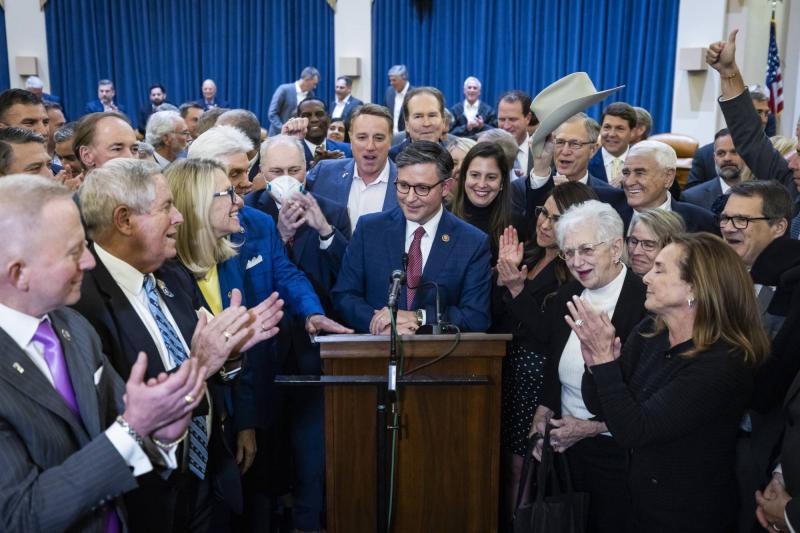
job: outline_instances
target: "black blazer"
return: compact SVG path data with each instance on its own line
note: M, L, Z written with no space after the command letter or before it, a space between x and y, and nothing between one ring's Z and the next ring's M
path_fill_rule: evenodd
M713 142L698 148L695 152L692 162L692 166L688 175L686 188L688 189L696 185L709 181L717 175L714 158L714 145Z
M386 91L385 96L385 105L389 110L390 113L393 117L396 94L398 94L393 87L389 86ZM399 115L397 131L405 131L405 127L404 116L402 112ZM415 88L409 82L408 87L408 91L406 94Z
M735 532L738 507L738 492L735 471L737 433L741 418L752 391L752 370L744 362L743 353L718 342L705 351L689 359L680 355L693 346L691 340L670 348L667 330L649 338L642 337L640 331L652 331L653 319L646 319L628 336L619 360L592 367L592 375L609 431L620 445L630 449L629 477L636 531L661 532Z
M797 453L800 448L800 375L798 375L792 384L787 395L784 405L786 420L781 453L781 463L787 490L793 497L786 506L786 514L795 531L800 523L800 454Z
M463 100L453 106L450 110L454 117L454 120L449 131L452 135L466 137L474 137L481 132L496 127L496 115L494 109L488 104L481 100L478 107L478 115L483 117L484 125L481 129L467 130L467 124L468 122L464 113L464 101Z
M98 258L93 244L91 249L96 261L96 268L84 273L80 299L73 307L89 321L100 337L103 351L122 378L127 380L139 351L144 351L148 358L147 379L165 371L155 343L134 309L103 263ZM206 381L214 410L209 451L208 472L216 482L222 486L221 494L234 511L239 512L242 506L241 481L229 440L223 437L222 421L230 386L222 383L216 376ZM167 262L154 273L156 279L162 281L166 290L162 290L163 299L186 342L190 345L197 319L196 310L204 305L198 286L178 262ZM204 401L195 411L196 416L208 414L208 403Z
M708 181L683 191L681 197L681 201L692 204L705 209L711 211L713 205L722 194L722 188L719 180L716 176Z
M568 313L566 304L575 295L580 295L585 288L576 280L572 280L561 287L555 296L549 299L540 315L530 313L526 325L538 343L548 347L544 378L545 387L541 403L553 411L558 418L561 414L561 386L558 369L563 350L572 331L563 317ZM612 323L621 339L625 339L630 332L646 315L644 304L646 288L640 277L628 268L612 319ZM584 396L584 400L588 408L590 403ZM594 420L603 420L597 416Z

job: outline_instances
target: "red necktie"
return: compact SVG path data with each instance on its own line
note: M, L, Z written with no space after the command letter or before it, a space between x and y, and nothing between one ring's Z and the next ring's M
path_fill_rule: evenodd
M408 310L413 310L412 306L414 301L416 290L421 281L422 273L422 257L420 245L421 240L425 233L424 227L420 226L415 230L412 242L408 252L407 279L407 289L406 306Z

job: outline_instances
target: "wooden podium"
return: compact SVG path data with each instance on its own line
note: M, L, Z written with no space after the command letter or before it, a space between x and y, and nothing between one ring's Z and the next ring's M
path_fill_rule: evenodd
M465 333L450 356L406 378L409 382L398 384L400 421L391 532L397 533L414 532L496 532L500 452L501 367L510 335ZM325 387L327 530L331 533L371 532L376 530L376 496L377 470L376 434L378 393L385 384L374 386L345 385ZM389 336L351 335L317 337L320 347L325 379L337 380L337 376L365 376L386 377L389 346ZM455 335L401 336L400 341L405 359L405 370L441 355L453 345ZM464 377L474 377L474 382L459 382ZM387 454L391 462L391 443L390 439Z

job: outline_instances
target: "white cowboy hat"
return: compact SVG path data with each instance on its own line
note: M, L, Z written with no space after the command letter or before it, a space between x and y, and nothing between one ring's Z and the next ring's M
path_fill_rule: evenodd
M532 101L531 110L539 120L540 124L530 140L533 156L538 157L541 153L547 136L571 116L584 110L624 87L624 85L598 92L586 72L576 72L563 77L542 90Z

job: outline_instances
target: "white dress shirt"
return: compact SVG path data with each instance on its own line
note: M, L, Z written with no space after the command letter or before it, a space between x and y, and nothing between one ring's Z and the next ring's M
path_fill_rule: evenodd
M726 194L731 188L731 186L727 184L727 183L722 177L718 177L720 184L721 190L721 194Z
M561 383L561 394L562 414L585 420L591 419L595 416L588 410L583 400L581 384L585 368L579 340L575 333L571 332L560 358L558 370ZM619 274L609 283L603 287L595 289L585 289L580 296L598 311L607 313L608 317L612 318L623 286L627 270L623 263Z
M334 120L342 117L346 105L350 98L350 95L348 95L341 101L337 98L335 106L333 111L331 114L331 119Z
M156 151L154 151L153 154L155 161L159 166L162 170L172 162L162 156Z
M470 104L465 98L464 103L464 115L468 123L476 119L479 109L480 103L480 99L476 100L474 104Z
M409 89L409 84L410 83L406 82L405 86L401 92L396 92L395 96L393 114L394 125L393 126L393 134L399 133L398 127L403 105L404 99Z
M440 207L439 211L427 222L421 226L425 228L425 233L420 242L420 247L422 258L421 270L423 272L435 238L439 223L443 214L443 208ZM405 252L408 253L413 240L414 231L421 225L407 219L406 226Z
M387 191L390 171L390 167L388 160L377 178L369 184L365 183L358 173L358 166L354 164L354 174L349 193L347 207L351 225L351 229L354 233L358 221L361 216L368 214L382 211Z
M297 104L299 105L307 96L308 95L308 91L304 91L301 89L299 80L295 82L295 88Z
M671 207L671 203L672 199L669 191L666 191L666 201L660 205L655 208L670 212L672 211ZM630 236L633 227L638 220L639 216L639 210L634 209L628 229L628 236Z
M0 326L11 338L28 356L33 364L41 372L51 385L55 386L53 378L44 356L44 345L32 339L42 319L49 321L49 317L45 316L41 318L34 317L0 304ZM150 472L153 468L152 464L146 454L131 435L117 423L112 423L105 431L105 435L124 460L133 470L133 475L138 476ZM169 468L177 468L174 447L169 454L161 453L166 463ZM103 371L112 371L106 367Z
M529 159L529 145L530 137L526 132L526 137L522 143L518 145L518 150L516 160L518 164L518 168L523 172L522 177L527 170ZM515 179L519 179L515 174Z

